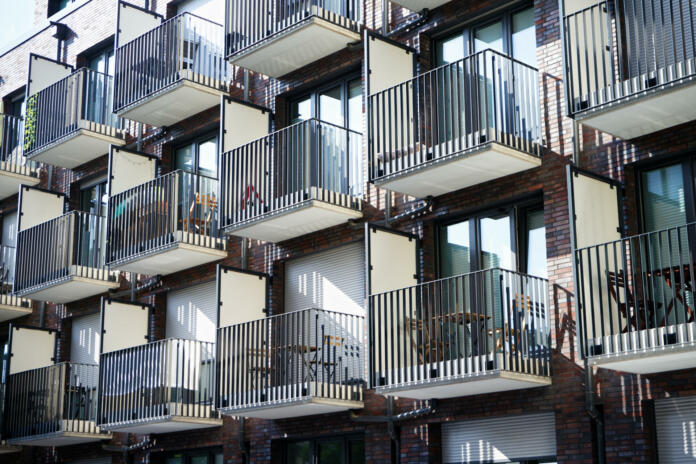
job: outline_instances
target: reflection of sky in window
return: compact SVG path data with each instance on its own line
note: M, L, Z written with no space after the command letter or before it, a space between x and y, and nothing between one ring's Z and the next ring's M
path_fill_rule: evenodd
M677 164L644 173L643 183L647 191L643 198L646 227L647 231L657 230L686 223L685 196L681 165Z
M508 215L500 218L485 218L481 220L481 247L484 263L484 267L501 267L507 269L514 269L512 255L510 230L510 219Z
M0 0L0 11L2 11L2 15L0 15L0 48L9 44L12 40L16 39L31 28L33 23L34 1L30 0Z
M528 226L527 247L527 274L533 276L547 278L547 263L545 229L543 211L535 211L528 214L527 219Z

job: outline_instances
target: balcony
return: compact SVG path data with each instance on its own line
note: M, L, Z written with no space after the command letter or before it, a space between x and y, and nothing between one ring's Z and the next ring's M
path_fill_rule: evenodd
M493 50L485 50L453 63L440 67L368 97L368 148L370 180L377 186L419 197L436 196L541 166L541 133L537 70Z
M231 63L271 77L278 78L343 49L349 44L361 41L362 13L361 0L283 0L279 1L261 0L227 0L226 25L226 54Z
M415 12L420 12L426 9L431 10L445 4L451 0L394 0L393 3L397 4Z
M370 377L377 393L420 399L457 397L546 386L551 384L551 362L548 296L547 280L502 269L493 268L369 296Z
M165 275L227 257L226 239L219 234L218 221L218 180L181 171L175 171L110 197L109 203L108 244L107 260L109 268L149 275Z
M219 376L216 408L223 414L271 419L278 419L339 412L363 407L363 333L364 317L316 309L308 309L265 318L218 329L218 354Z
M12 294L14 280L16 251L14 247L0 246L0 322L6 321L31 314L32 310L31 300L20 298Z
M107 430L141 434L164 433L221 426L222 422L213 409L214 381L215 375L214 344L192 340L167 339L134 347L102 354L100 364L100 376L104 386L100 391L98 423L101 428Z
M566 1L564 19L565 39L566 89L570 115L583 124L624 139L630 139L678 125L696 119L696 106L692 105L696 98L696 49L692 37L695 25L696 7L692 2L673 2L666 0L648 0L639 4L624 0L604 0L583 9L568 10L573 5Z
M28 159L44 162L65 168L72 169L108 153L110 144L118 146L125 144L125 132L120 119L111 113L111 103L113 87L113 77L85 68L84 67L27 98L24 134L24 151Z
M645 374L696 367L696 328L693 283L696 273L692 250L696 236L696 222L686 225L633 236L576 250L575 254L577 287L579 291L580 316L583 351L592 365L621 371Z
M17 445L46 446L65 446L102 440L111 438L110 434L102 433L95 423L96 416L98 381L98 366L72 363L62 363L54 365L13 374L7 377L6 393L7 397L4 419L5 438L8 444Z
M220 96L228 93L230 75L229 66L223 55L223 26L191 14L185 13L175 17L121 46L116 51L116 62L114 111L120 116L154 126L168 126L220 104Z
M22 150L23 128L23 122L21 118L0 113L0 201L18 193L20 184L31 186L38 185L40 181L39 172L40 165L25 158Z
M14 291L17 296L29 296L37 300L58 303L67 303L105 292L110 289L119 287L118 273L108 271L104 265L104 248L106 225L105 218L84 212L72 211L61 216L18 232Z
M331 227L361 217L362 173L362 134L314 119L310 119L288 127L223 154L222 161L221 225L226 233L271 242L278 242Z

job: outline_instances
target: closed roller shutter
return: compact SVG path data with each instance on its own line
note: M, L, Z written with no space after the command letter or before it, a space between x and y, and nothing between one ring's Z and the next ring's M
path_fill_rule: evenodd
M211 342L215 342L215 333L217 321L216 294L216 283L214 281L170 292L167 296L166 337Z
M314 308L338 311L358 315L364 315L364 283L365 264L364 245L360 242L339 247L287 262L285 268L285 312Z
M660 464L667 464L696 463L696 396L655 400L655 413L659 459Z
M552 457L556 455L555 417L553 413L536 414L495 418L443 424L442 428L443 462L448 463L504 463L527 459Z
M99 313L90 315L72 318L71 344L70 353L71 361L75 363L92 364L98 364L99 359L100 339L101 315Z

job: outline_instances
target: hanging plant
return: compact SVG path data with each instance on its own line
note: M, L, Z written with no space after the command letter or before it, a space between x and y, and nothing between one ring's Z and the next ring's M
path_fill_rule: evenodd
M23 144L25 154L33 149L36 142L37 116L37 93L28 98L26 105L25 117L24 138Z

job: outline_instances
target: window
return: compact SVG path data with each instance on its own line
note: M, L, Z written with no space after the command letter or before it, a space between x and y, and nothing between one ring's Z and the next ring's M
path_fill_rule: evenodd
M498 17L494 21L472 25L454 34L435 42L435 66L439 66L457 61L471 54L488 49L492 49L510 56L531 66L536 67L536 38L534 14L534 9L530 7L508 13Z
M357 132L362 132L362 83L360 77L352 76L334 82L329 85L318 88L290 102L289 120L291 125L312 118L316 118L322 121L341 127L346 127Z
M213 178L217 178L217 136L212 136L208 135L178 147L175 151L174 162L174 169Z
M101 180L82 187L80 193L80 210L93 214L105 217L109 198L108 191L108 185L106 180Z
M524 203L483 213L442 225L439 230L440 277L444 278L497 267L514 271L518 271L539 277L547 278L546 261L546 243L543 210L537 203Z
M92 55L88 60L88 67L93 70L110 76L114 76L115 62L113 46L109 46Z
M223 464L223 454L221 450L192 450L190 451L181 451L167 454L164 460L165 464Z
M641 195L643 219L643 232L650 232L680 225L696 220L696 214L693 195L693 160L689 159L682 162L643 171L641 175Z
M23 91L22 93L11 98L9 100L5 105L4 112L6 114L18 117L22 117L24 115L25 107L25 95Z
M355 436L351 437L337 437L287 442L285 448L285 455L284 464L361 464L365 462L365 453L364 440L360 437Z
M66 8L77 0L49 0L48 9L48 15L49 17Z

